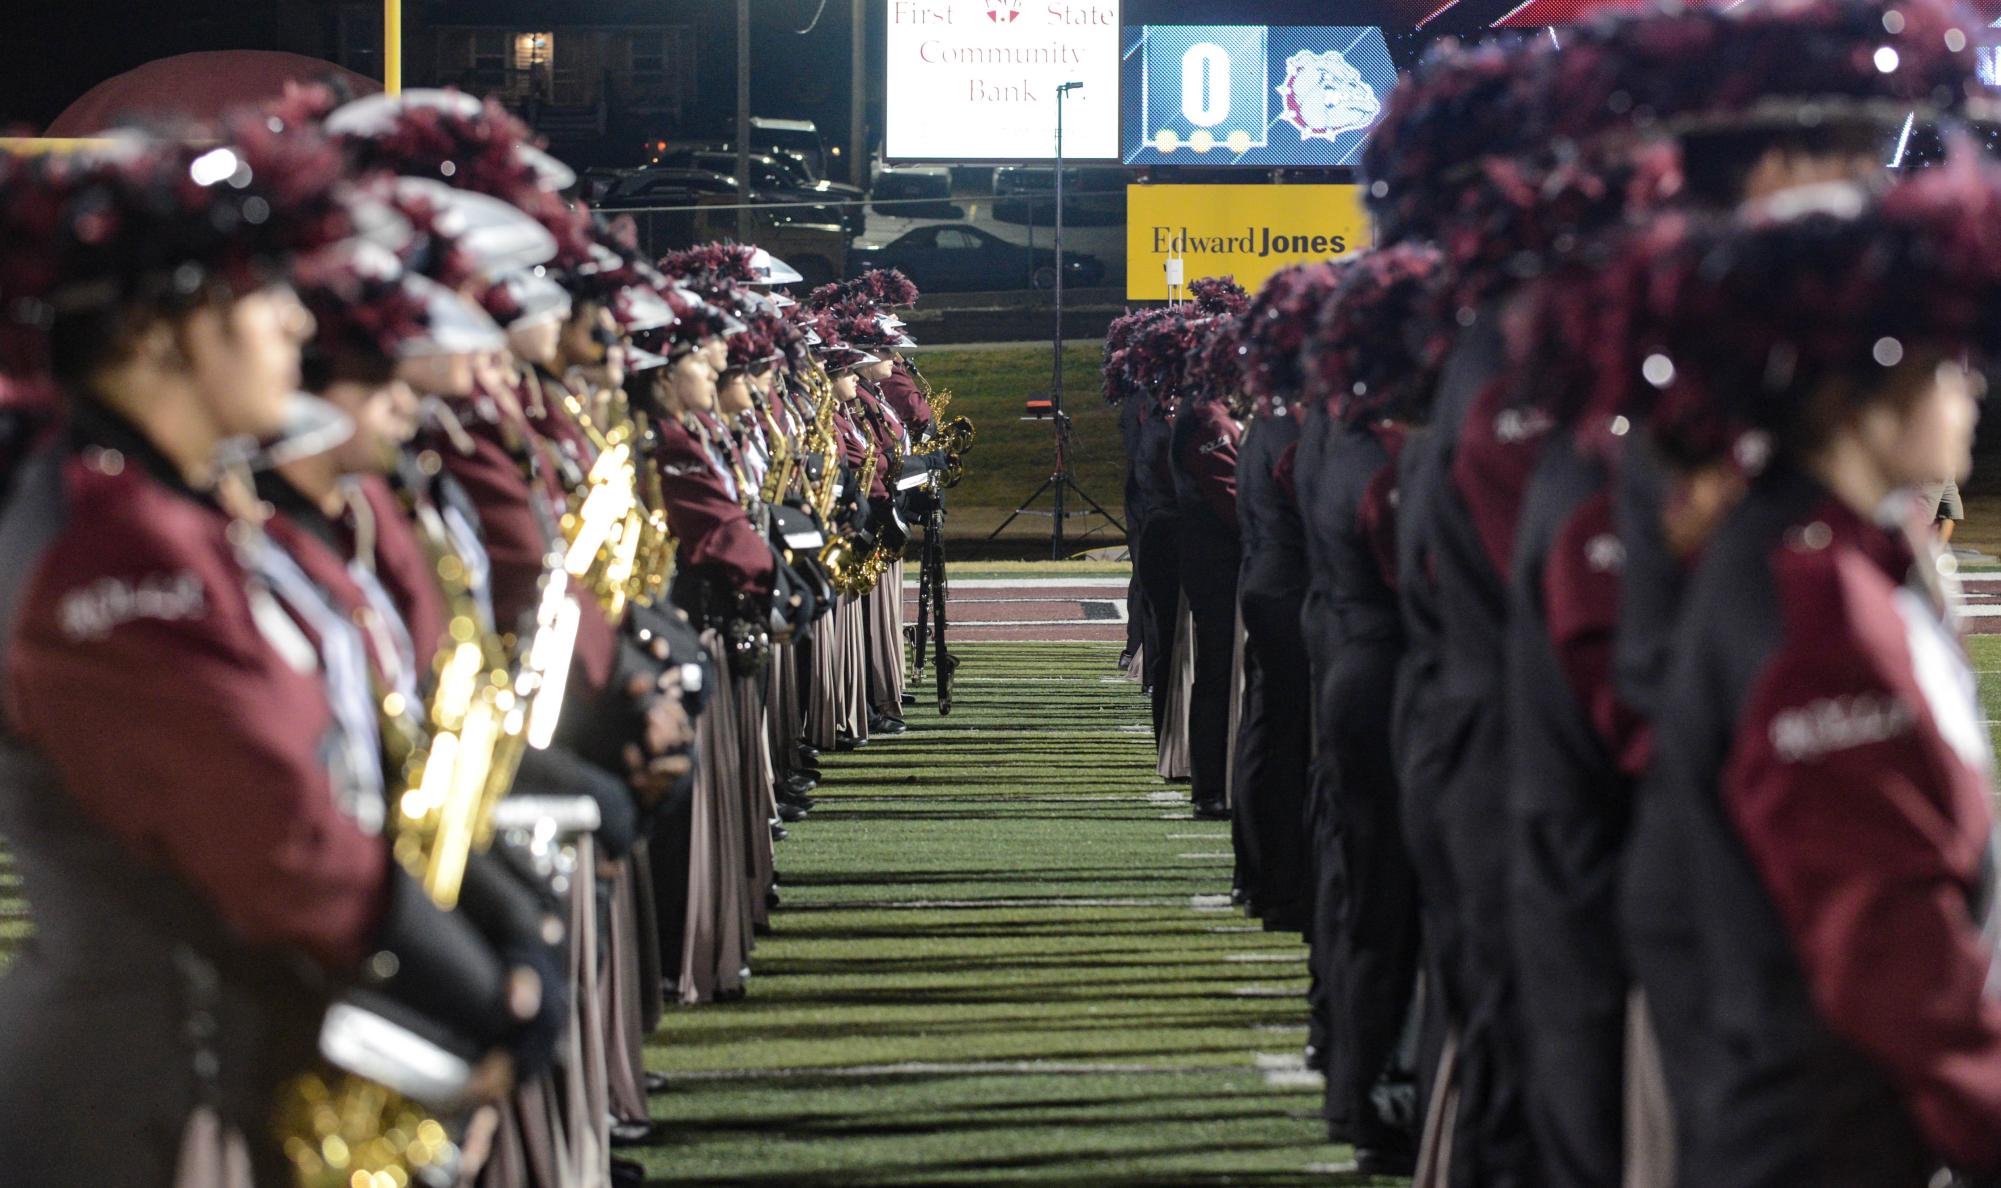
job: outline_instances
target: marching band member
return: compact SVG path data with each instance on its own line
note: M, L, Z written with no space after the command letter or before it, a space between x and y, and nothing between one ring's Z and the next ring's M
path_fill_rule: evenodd
M1227 789L1235 627L1235 601L1239 554L1236 502L1236 457L1242 430L1231 405L1238 395L1213 384L1191 384L1174 417L1170 454L1176 497L1180 586L1188 602L1192 625L1193 678L1188 705L1188 737L1191 795L1198 818L1227 819L1230 815ZM1191 323L1186 332L1194 336L1201 331Z
M1316 858L1337 873L1316 875L1315 958L1329 991L1327 1117L1354 1145L1359 1167L1409 1169L1414 1155L1416 1109L1392 1117L1377 1106L1377 1089L1387 1080L1400 1094L1404 1073L1397 1047L1406 1030L1420 958L1416 874L1403 841L1402 794L1391 744L1396 672L1402 658L1403 627L1396 596L1397 460L1409 435L1421 430L1434 388L1439 348L1436 334L1425 334L1441 264L1435 249L1407 242L1359 257L1342 267L1311 330L1299 364L1312 407L1295 465L1315 588L1307 603L1315 660L1316 808L1332 825L1315 835ZM1417 1088L1427 1088L1436 1047L1427 1029L1416 1053Z
M1173 460L1173 428L1184 381L1179 365L1193 345L1183 317L1175 309L1155 309L1136 315L1128 331L1123 364L1125 389L1145 405L1135 466L1147 510L1144 533L1135 563L1153 628L1147 638L1146 684L1151 690L1152 717L1161 773L1168 778L1188 777L1186 686L1188 682L1186 612L1181 585L1180 539L1181 519ZM1213 810L1215 806L1196 805L1198 814Z
M332 198L339 156L312 134L257 120L251 147L151 147L57 160L3 163L9 218L51 221L10 228L9 291L36 301L51 375L69 393L69 429L24 469L0 527L15 587L5 655L7 745L15 760L0 805L38 913L38 936L4 982L7 1059L0 1069L9 1175L22 1183L280 1183L293 1173L276 1140L281 1086L312 1069L321 1014L342 987L372 982L492 1052L471 1087L486 1101L545 1059L563 994L533 965L516 965L460 913L441 910L389 856L367 644L336 603L258 526L262 513L217 462L229 440L280 435L312 320L284 282L294 254L327 248L349 220ZM101 745L111 730L151 741L113 754ZM141 1069L141 1092L100 1079ZM100 1141L114 1113L121 1142Z
M1951 614L1951 564L1937 557L1909 498L1922 481L1968 470L1979 368L1995 351L2001 256L1993 237L2001 182L1991 167L1961 160L1872 196L1851 182L1816 187L1747 206L1736 225L1702 226L1658 255L1659 385L1764 435L1770 458L1708 544L1690 580L1654 734L1655 759L1643 797L1673 819L1699 942L1704 1023L1719 1054L1694 1088L1699 1129L1683 1138L1681 1168L1712 1183L1918 1185L1938 1182L1941 1165L1981 1177L2001 1172L2001 1006L1993 992L1991 752Z
M1300 313L1318 307L1304 296L1331 265L1281 272L1245 304L1236 335L1218 337L1217 346L1231 353L1256 410L1239 449L1237 474L1243 559L1238 583L1240 612L1246 634L1242 721L1236 748L1232 793L1239 873L1249 912L1272 929L1309 932L1313 918L1308 789L1312 747L1309 667L1300 614L1308 575L1304 527L1280 469L1298 439L1302 409L1299 358ZM1224 374L1228 365L1214 364L1210 371Z

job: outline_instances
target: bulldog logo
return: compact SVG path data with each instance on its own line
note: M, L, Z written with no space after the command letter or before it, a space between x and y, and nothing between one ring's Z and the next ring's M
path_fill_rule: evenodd
M1303 139L1334 140L1343 133L1369 127L1380 113L1381 103L1355 67L1349 64L1339 52L1314 53L1303 51L1288 58L1285 80L1275 89L1283 101L1283 119L1295 127Z
M985 0L988 18L992 21L999 24L1012 23L1020 17L1020 0Z

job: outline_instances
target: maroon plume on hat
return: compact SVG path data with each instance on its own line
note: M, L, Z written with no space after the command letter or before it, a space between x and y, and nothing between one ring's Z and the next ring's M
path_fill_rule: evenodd
M1233 315L1243 313L1250 303L1250 293L1236 282L1233 275L1199 278L1189 286L1192 301L1202 316Z
M314 131L242 115L225 120L219 141L202 144L121 142L101 150L26 158L0 155L0 288L0 319L8 323L5 348L16 371L45 366L43 336L64 316L127 305L173 308L222 292L240 295L287 277L295 262L341 240L352 232L352 221L340 190L345 164L332 144Z
M1132 337L1140 323L1152 310L1128 311L1113 320L1108 328L1101 368L1104 395L1108 403L1117 405L1133 392L1127 372L1127 354Z
M1171 405L1187 394L1188 360L1198 346L1197 315L1191 306L1172 306L1149 311L1134 328L1126 350L1125 363L1126 383L1135 394L1142 394L1156 404Z
M748 266L748 258L754 248L720 242L714 242L667 253L657 261L658 269L669 276L682 279L697 287L723 282L740 285L754 283L755 279Z
M1286 407L1301 397L1306 377L1301 367L1301 352L1323 306L1331 297L1352 257L1345 257L1339 262L1317 262L1292 266L1275 273L1258 291L1244 316L1243 364L1246 387L1262 413L1283 413Z
M1876 197L1852 187L1813 187L1776 197L1738 221L1691 223L1684 234L1661 245L1645 262L1653 272L1643 329L1652 348L1641 362L1642 380L1682 409L1700 409L1729 423L1787 432L1802 404L1832 382L1865 394L1901 363L1972 356L1976 362L2001 358L2001 168L1963 156L1938 169L1919 174Z
M1383 419L1422 421L1427 413L1449 337L1431 315L1446 271L1441 253L1431 245L1405 242L1360 254L1341 270L1336 287L1321 303L1301 353L1306 395L1332 416L1355 423Z

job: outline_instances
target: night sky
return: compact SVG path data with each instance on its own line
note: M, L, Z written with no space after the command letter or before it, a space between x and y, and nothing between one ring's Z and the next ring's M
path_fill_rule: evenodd
M0 126L39 128L95 83L151 59L196 50L247 48L316 53L331 5L315 0L37 0L12 5L5 40L10 66L0 73ZM815 118L832 141L846 139L849 0L829 0L812 34L796 35L813 17L820 0L753 0L753 83L759 89L758 114ZM1438 7L1444 0L1125 0L1124 23L1342 24L1383 26L1399 59L1414 52L1420 38L1400 33ZM718 47L701 61L701 105L693 121L718 127L733 105L733 58L726 51L733 33L732 0L653 0L635 9L627 0L565 0L557 5L528 0L484 0L483 9L582 12L602 7L644 12L653 19L686 20L700 27L703 44ZM1460 0L1426 32L1478 29L1512 9L1519 0ZM406 0L407 21L421 22L426 0ZM696 127L690 133L708 133L717 127ZM871 39L879 46L880 24Z

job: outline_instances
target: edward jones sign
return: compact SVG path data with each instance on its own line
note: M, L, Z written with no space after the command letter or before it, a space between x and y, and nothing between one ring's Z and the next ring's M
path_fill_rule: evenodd
M1006 161L1051 159L1055 154L1056 86L1073 80L1085 84L1064 99L1065 160L1116 159L1118 155L1120 5L1117 0L883 0L887 10L885 151L890 158Z
M1370 247L1371 233L1359 185L1137 185L1128 187L1127 299L1167 300L1166 262L1176 255L1185 261L1185 281L1228 274L1253 292L1274 272L1294 264L1335 258Z

